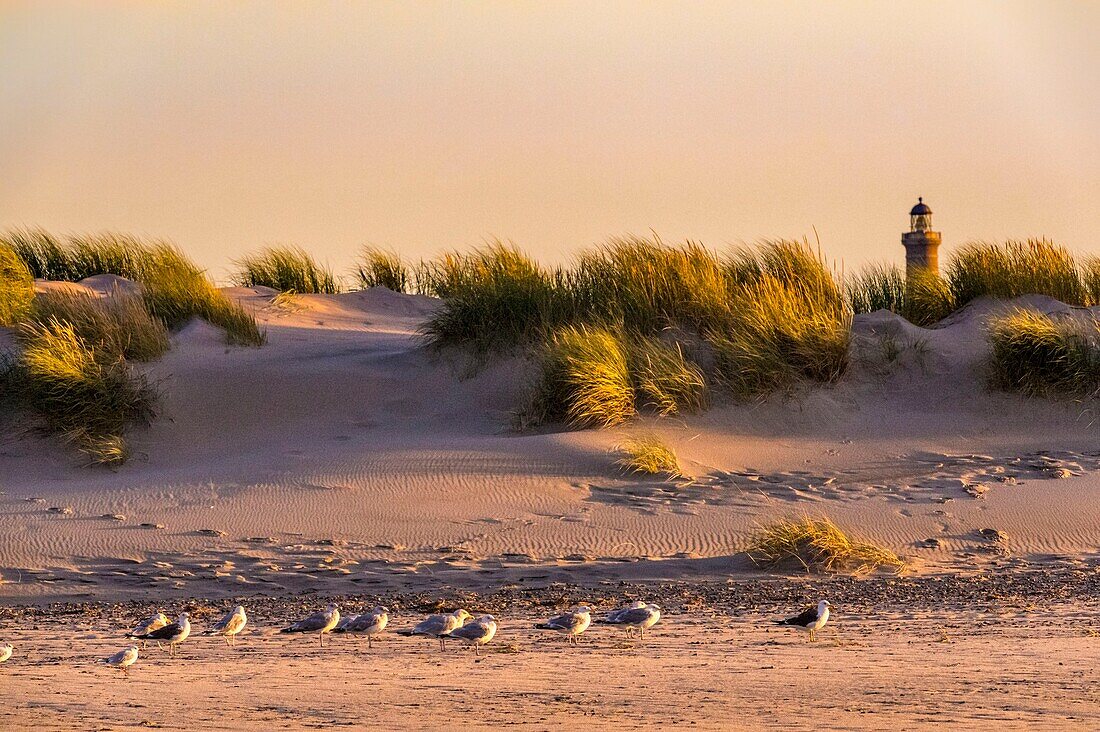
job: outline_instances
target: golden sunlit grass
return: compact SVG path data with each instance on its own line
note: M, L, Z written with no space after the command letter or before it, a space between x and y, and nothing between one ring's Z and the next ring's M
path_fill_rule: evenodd
M147 309L156 317L161 319L169 329L178 329L194 318L201 318L225 331L229 345L260 346L266 342L266 335L259 329L254 316L237 303L232 302L209 281L203 273L192 266L167 267L146 275L142 285L142 298Z
M1002 244L979 242L966 245L953 255L946 269L946 278L954 297L955 304L959 307L979 297L1006 299L1029 294L1047 295L1068 304L1087 305L1087 293L1078 264L1068 250L1049 241L1032 239L1025 241L1009 241Z
M823 285L812 280L785 284L772 275L763 275L760 279L744 285L737 291L731 304L731 325L721 330L711 330L704 334L714 351L717 378L739 397L746 398L764 394L800 381L833 382L847 370L851 332L851 312L839 291L830 284Z
M513 246L498 242L467 254L448 254L426 265L419 274L424 290L444 299L444 306L435 312L423 326L422 331L431 346L468 346L477 351L504 349L517 345L544 342L558 325L570 322L568 292L555 277Z
M906 278L904 273L898 266L882 264L873 264L847 279L845 286L850 304L855 313L868 313L880 310L887 310L900 314L904 313L906 306Z
M383 287L392 291L402 293L407 292L413 284L408 269L397 254L375 248L368 247L363 250L356 271L359 286L364 289L372 287Z
M1095 321L1089 329L1079 322L1065 318L1055 318L1035 310L1020 308L1006 315L992 319L989 324L989 337L991 348L989 367L990 386L1031 396L1050 395L1088 396L1096 394L1100 388L1100 332Z
M140 283L149 272L189 262L172 243L156 240L146 240L131 235L108 232L96 234L72 235L63 239L40 229L18 230L9 231L0 237L0 242L9 244L23 260L36 278L58 281L78 281L95 275L114 274Z
M240 269L235 278L236 284L246 287L262 286L285 292L334 294L340 291L332 272L317 263L309 253L299 247L269 247L261 252L243 257L236 262Z
M126 457L123 434L130 426L147 424L152 420L157 397L155 389L118 355L96 350L81 339L72 325L51 318L43 323L26 323L21 328L24 346L16 364L16 388L22 395L22 402L41 422L48 431L76 444L96 462L115 464Z
M866 575L883 568L899 572L905 567L905 562L892 551L874 544L853 539L827 518L805 518L798 519L783 519L760 528L754 535L747 553L753 562L762 567L779 567L783 565L797 565L809 571Z
M651 475L664 475L670 478L681 477L682 473L675 452L661 441L656 435L646 434L632 437L616 448L624 456L615 462L619 468L627 472Z
M705 406L706 382L702 369L686 358L678 344L667 344L655 338L639 337L630 342L627 348L630 377L641 407L652 409L662 417L686 412L697 412Z
M526 419L534 425L550 421L563 421L575 428L611 427L629 420L636 414L633 388L631 382L627 352L620 339L606 329L568 326L557 333L544 348L542 380Z
M10 246L0 243L0 326L11 326L18 322L29 312L34 296L34 284L32 275L22 260Z
M111 296L102 298L89 293L66 291L53 291L36 296L29 317L30 321L43 325L52 320L69 324L84 343L103 353L136 361L151 361L166 353L170 346L168 332L163 322L148 313L140 296L117 292Z
M804 242L777 241L735 252L725 259L695 243L668 246L656 238L624 237L582 254L572 269L546 270L513 247L497 244L467 255L450 254L424 266L421 276L428 290L445 301L422 328L431 346L467 346L478 352L550 343L548 353L561 353L563 338L577 351L584 335L594 338L588 354L608 353L608 338L617 342L617 353L625 352L630 380L643 405L665 414L702 408L706 380L703 370L682 355L682 344L707 350L717 364L715 376L740 396L758 395L798 381L834 381L846 370L851 313L844 293L818 255ZM574 426L619 423L630 416L624 387L619 383L617 405L604 419L578 408L587 417L566 420ZM543 362L552 373L544 382L540 399L545 406L547 393L563 394L560 388L547 389L546 383L560 383L562 359L547 357ZM564 418L568 408L538 410L540 420Z

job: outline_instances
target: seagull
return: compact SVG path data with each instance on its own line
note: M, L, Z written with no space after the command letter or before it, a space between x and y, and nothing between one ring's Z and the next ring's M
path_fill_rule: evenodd
M128 675L128 668L137 661L139 653L137 646L131 646L120 651L109 657L104 658L102 662L108 665L120 668Z
M604 619L595 621L598 623L609 624L619 624L620 622L619 618L624 613L630 610L639 609L646 607L646 602L638 600L632 603L631 605L611 611L606 615Z
M387 627L389 618L388 609L384 607L376 607L369 612L347 618L334 630L338 633L350 633L366 635L368 642L368 648L371 648L371 642L372 636L379 634Z
M224 636L227 645L231 645L231 639L238 634L243 631L247 623L247 616L243 606L237 605L217 623L209 629L204 632L204 635L210 635L214 634Z
M340 620L340 614L338 608L335 604L329 604L324 611L317 612L310 616L294 623L279 632L285 633L306 632L318 632L321 647L323 647L323 635L333 630L338 624Z
M614 611L605 618L599 622L608 624L625 625L628 630L628 634L632 636L634 628L638 630L640 639L644 637L644 630L649 628L656 624L661 618L660 608L655 604L644 604L639 601L629 607Z
M824 626L830 617L831 604L825 600L820 600L816 607L808 608L798 615L782 620L773 621L778 625L783 625L801 627L809 632L809 638L811 642L816 641L816 632Z
M497 624L493 616L486 614L471 622L456 628L446 635L450 638L456 638L473 644L475 648L475 655L479 655L479 646L491 641L497 632Z
M569 612L551 617L547 622L536 624L534 628L546 630L553 630L567 635L570 644L577 645L579 636L591 625L591 609L583 605Z
M169 643L170 655L174 655L174 649L176 645L182 643L189 636L191 629L188 613L184 612L180 614L175 622L145 634L129 634L134 638L144 641L148 640L165 641Z
M9 643L0 646L0 663L7 661L12 656L13 650L13 646Z
M127 635L127 637L135 637L145 635L164 627L169 624L169 620L163 612L158 611L154 615L150 616L139 623ZM144 648L146 642L142 639L142 647Z
M464 609L460 608L451 613L431 615L410 630L399 631L399 635L407 636L424 635L439 638L441 651L445 649L445 641L451 632L463 626L472 616Z

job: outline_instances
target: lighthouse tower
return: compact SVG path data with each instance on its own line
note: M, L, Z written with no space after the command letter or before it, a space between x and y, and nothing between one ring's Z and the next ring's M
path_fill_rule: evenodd
M941 241L941 234L931 230L932 222L932 211L929 206L923 203L923 198L918 198L918 204L910 210L910 231L902 234L902 243L906 251L906 269L907 277L911 276L915 270L928 270L935 274L939 273L938 260L938 251Z

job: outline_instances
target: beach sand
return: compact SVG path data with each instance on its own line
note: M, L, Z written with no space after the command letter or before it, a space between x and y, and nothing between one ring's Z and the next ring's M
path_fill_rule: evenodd
M484 361L424 349L416 331L438 302L378 289L338 295L301 295L279 305L263 288L228 291L257 313L270 338L263 349L225 347L220 331L196 321L174 336L172 352L146 368L165 396L155 425L131 434L136 458L117 472L83 467L79 456L53 441L7 424L0 442L0 605L11 607L59 602L164 604L191 600L471 591L566 582L598 588L602 583L745 580L763 576L742 554L755 527L781 517L827 516L852 534L887 546L908 558L912 577L1067 568L1095 572L1100 561L1100 448L1093 405L989 393L982 381L985 318L1012 304L975 302L934 330L919 329L886 312L856 317L852 371L834 386L796 391L753 404L716 403L705 413L599 431L516 431L511 424L537 376L536 365L518 356ZM1073 729L1095 696L1081 682L1083 658L1097 659L1097 640L1066 619L1097 608L1086 598L1072 598L1006 625L927 607L914 623L848 615L826 642L813 646L745 619L734 633L703 619L669 617L642 649L618 648L605 631L587 652L569 654L558 638L521 640L519 653L492 653L480 663L456 649L443 663L430 647L392 638L367 659L349 642L335 643L329 664L307 643L260 635L238 649L194 641L176 661L142 659L128 681L87 661L121 647L108 625L83 626L71 650L50 623L32 632L0 621L0 638L34 649L0 668L15 722L41 727L120 725L148 720L193 727L230 718L241 729L297 714L301 724L349 723L373 710L383 726L452 720L490 726L506 722L548 727L583 718L630 727L651 716L669 725L724 726L721 720L797 727L824 718L838 726L879 728L928 721L1008 728L1032 720ZM688 478L676 481L625 476L615 468L615 446L639 431L653 431L678 452ZM1046 311L1088 313L1043 297L1026 301ZM937 641L945 624L955 629L948 644ZM517 615L533 622L536 607L519 608ZM621 679L606 689L593 681Z

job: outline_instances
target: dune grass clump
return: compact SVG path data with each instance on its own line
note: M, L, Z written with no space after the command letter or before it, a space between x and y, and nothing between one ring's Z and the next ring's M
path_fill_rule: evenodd
M854 312L858 314L869 313L879 310L887 310L901 315L906 310L906 277L901 269L893 265L877 264L868 267L845 283L849 301Z
M677 478L683 476L676 453L661 441L656 435L648 434L631 437L616 448L624 455L615 464L625 472L652 475L664 475L670 478Z
M869 574L883 568L900 572L906 563L894 552L874 544L853 539L829 519L805 517L801 519L783 519L760 528L752 537L748 555L753 562L762 567L779 567L783 565L799 565L807 571L850 574L859 576Z
M621 424L636 415L635 399L628 363L628 353L620 339L606 329L581 326L569 326L556 333L544 349L542 380L527 418L533 424L562 421L575 428L610 427Z
M266 335L259 328L254 316L237 303L232 302L209 281L203 273L193 266L165 267L146 276L142 284L142 299L149 312L162 320L169 329L178 329L194 318L201 318L225 331L227 341L230 345L261 346L266 342Z
M989 382L994 388L1022 393L1029 396L1092 396L1100 392L1100 334L1096 322L1088 330L1080 323L1067 319L1057 319L1033 309L1020 308L1004 316L992 319L989 324L989 337L991 348L989 364Z
M356 274L360 288L381 287L400 293L408 292L412 282L408 269L398 254L373 248L366 248L361 255L361 259L356 269Z
M88 293L64 291L42 293L35 298L29 317L32 322L45 325L52 321L68 324L82 341L101 353L134 361L150 361L160 357L170 349L168 330L160 319L152 316L145 308L141 297L119 292L104 298Z
M706 380L701 368L685 357L679 344L667 344L655 338L639 337L630 342L627 348L630 379L641 407L652 409L661 416L700 411L705 406Z
M926 327L936 324L956 310L956 299L949 285L938 273L924 269L917 269L909 274L906 281L906 302L901 314L915 325Z
M0 326L10 326L20 321L29 312L34 296L34 281L31 273L22 260L10 246L0 242Z
M320 265L303 249L296 247L270 247L256 254L249 255L237 261L240 269L234 280L238 285L246 287L262 286L285 292L289 291L305 294L319 293L332 294L339 292L339 287L332 272Z
M730 324L724 328L710 330L705 335L714 351L718 378L736 395L743 398L759 396L801 381L830 383L838 379L848 367L852 314L843 294L831 279L784 282L772 275L768 274L739 288L732 301Z
M98 234L72 235L63 239L41 229L11 230L0 237L0 242L11 246L31 271L35 278L51 280L76 282L95 275L112 274L139 282L149 273L189 261L172 243L156 240L145 240L131 235L107 232Z
M425 289L444 299L444 306L434 313L423 326L422 332L431 346L436 347L466 345L478 351L505 349L516 345L545 342L557 326L570 321L571 304L568 289L562 285L561 274L547 271L513 246L498 242L468 254L449 254L431 263L423 273Z
M25 345L16 365L18 388L22 393L22 403L40 419L47 430L75 444L97 462L113 464L125 459L123 434L130 427L149 423L155 415L156 390L122 358L90 346L81 339L72 325L51 318L43 323L26 323L22 327Z
M653 334L671 325L685 326L696 329L721 317L726 312L731 284L730 273L715 253L690 241L679 247L666 245L655 235L653 238L633 237L613 238L606 244L582 254L574 270L563 274L562 283L570 292L572 303L571 316L589 323L616 323L635 333Z
M1075 259L1065 248L1048 241L1031 239L1025 242L1009 241L1002 244L980 242L968 244L955 253L948 265L946 277L958 308L979 297L1007 299L1030 294L1046 295L1072 305L1086 305L1086 294Z

